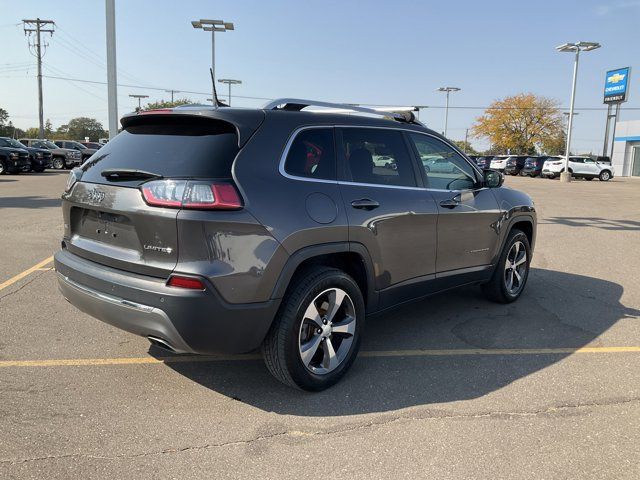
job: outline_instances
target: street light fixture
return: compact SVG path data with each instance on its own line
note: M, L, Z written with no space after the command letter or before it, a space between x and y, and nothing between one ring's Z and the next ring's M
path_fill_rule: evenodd
M138 101L138 111L141 110L141 99L145 98L149 98L149 96L148 95L132 94L127 95L132 98L136 98Z
M193 28L211 32L212 44L212 58L211 67L213 79L215 79L215 32L225 32L229 30L234 30L234 24L230 22L225 22L222 20L215 20L201 19L199 20L195 20L191 22ZM216 97L214 84L212 86L212 90L214 98Z
M231 85L237 85L242 84L242 80L228 79L219 79L218 82L220 83L227 84L228 86L228 106L231 106Z
M569 160L574 112L575 92L576 88L579 59L579 55L581 51L588 52L600 48L601 44L594 42L581 42L574 43L565 43L555 48L560 52L564 52L575 53L572 89L571 96L567 130L565 161L564 169L560 176L560 180L564 182L571 182L571 175L569 171Z
M443 134L446 138L447 133L448 121L449 99L449 96L451 92L456 92L461 90L460 88L456 87L441 87L437 89L437 91L442 92L446 92L446 98L445 117L444 130Z

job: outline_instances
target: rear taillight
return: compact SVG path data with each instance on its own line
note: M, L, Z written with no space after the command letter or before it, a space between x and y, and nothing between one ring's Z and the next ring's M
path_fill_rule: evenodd
M158 180L145 183L141 187L142 194L146 203L152 206L175 208L223 210L232 210L242 208L242 201L234 185L230 183L221 182L174 180Z
M198 290L205 290L205 285L201 280L196 278L177 275L172 275L167 282L167 286L187 289Z

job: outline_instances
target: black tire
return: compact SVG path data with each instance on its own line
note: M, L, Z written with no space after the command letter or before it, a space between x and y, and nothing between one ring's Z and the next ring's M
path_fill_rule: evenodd
M481 286L483 293L490 300L502 304L510 303L518 299L524 290L528 276L530 268L531 253L529 241L525 233L518 229L512 229L509 233L502 252L501 253L491 279L486 283ZM512 248L518 241L524 246L526 255L525 269L517 291L512 293L508 288L506 278L507 276L505 266L507 260L507 256L510 252Z
M609 181L611 178L611 172L607 170L602 170L599 175L599 180L602 181Z
M595 178L593 177L585 177L583 178L587 181L591 181Z
M0 160L0 175L6 174L7 172L4 162L5 161Z
M52 165L53 169L60 170L64 169L65 167L65 159L62 157L54 157L52 161Z
M308 391L321 391L333 385L341 379L354 362L359 348L365 320L365 308L362 294L357 284L349 275L338 269L321 266L312 266L299 273L293 278L273 323L262 345L262 352L267 367L274 377L286 385ZM300 344L305 312L317 296L332 288L342 289L349 296L355 311L355 331L345 356L335 369L323 374L315 374L303 362L300 350Z

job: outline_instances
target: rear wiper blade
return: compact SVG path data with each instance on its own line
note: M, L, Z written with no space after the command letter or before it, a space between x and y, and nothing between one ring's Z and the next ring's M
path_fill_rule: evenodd
M106 169L101 172L101 175L109 180L116 181L120 180L125 181L129 180L152 179L161 179L164 177L158 174L142 170L130 169Z

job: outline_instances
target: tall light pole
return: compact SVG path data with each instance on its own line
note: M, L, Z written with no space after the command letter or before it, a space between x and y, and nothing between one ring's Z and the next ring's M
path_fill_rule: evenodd
M574 112L575 94L579 60L579 55L581 51L590 51L601 47L600 43L592 42L581 42L574 43L566 43L555 48L560 52L568 52L575 53L572 88L568 121L565 160L564 171L561 173L560 180L563 182L571 182L571 175L569 171L569 160Z
M105 0L106 28L106 52L107 72L108 94L108 112L109 134L109 140L117 135L118 131L117 80L116 57L116 41L115 18L115 0Z
M231 85L238 85L242 83L242 81L241 80L229 79L219 79L218 82L220 83L227 84L228 86L228 106L231 106Z
M166 90L164 91L171 94L171 103L175 102L174 101L174 94L177 93L181 93L180 91L174 90Z
M230 22L225 22L222 20L213 20L202 19L198 20L191 21L193 28L200 29L211 32L212 50L212 56L211 67L213 79L215 80L215 32L224 32L228 30L234 30L234 24ZM212 91L214 99L216 97L215 90L215 85L212 85Z
M441 87L436 91L442 92L446 92L446 98L445 117L444 130L443 134L446 138L447 133L448 123L449 98L450 93L460 91L461 89L457 87Z
M129 94L129 97L134 98L136 98L138 101L138 111L142 110L141 109L141 99L145 98L149 98L149 96L148 95L134 94Z

